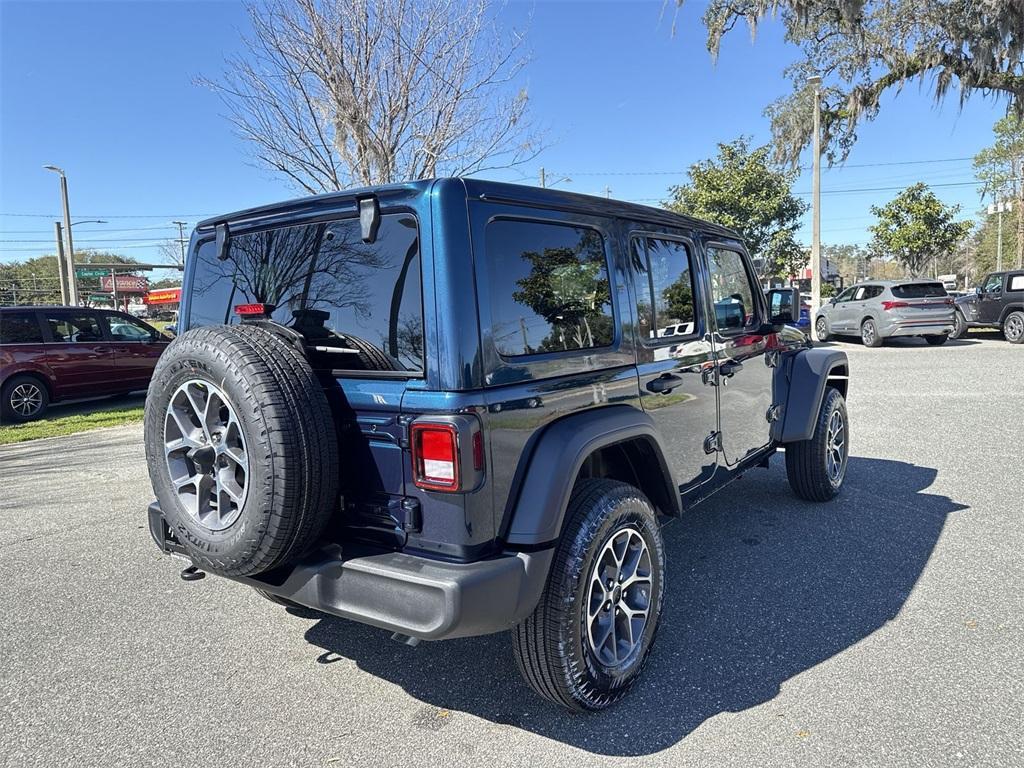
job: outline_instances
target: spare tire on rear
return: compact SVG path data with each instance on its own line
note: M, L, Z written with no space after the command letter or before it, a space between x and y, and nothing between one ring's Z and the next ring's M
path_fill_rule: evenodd
M153 487L169 529L201 569L227 576L251 575L270 570L307 552L320 536L338 503L338 448L331 413L324 391L303 354L276 334L256 326L210 326L182 333L163 353L154 372L147 397L144 424L147 461Z

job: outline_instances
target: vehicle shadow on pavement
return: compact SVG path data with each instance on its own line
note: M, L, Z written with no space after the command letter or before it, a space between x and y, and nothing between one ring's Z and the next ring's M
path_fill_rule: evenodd
M673 745L717 713L741 711L773 699L784 682L862 640L897 616L928 560L949 513L968 508L944 496L927 494L937 470L897 461L851 457L844 492L830 504L803 503L790 495L779 458L768 472L755 470L665 529L668 575L665 607L657 641L641 681L622 703L607 712L581 716L570 715L536 697L518 677L507 634L423 644L414 649L389 642L385 632L332 617L322 617L306 632L306 640L323 651L316 659L322 664L348 657L369 673L399 685L412 696L438 709L466 712L493 722L524 729L602 755L635 756L655 753ZM439 728L452 718L426 712L409 727Z

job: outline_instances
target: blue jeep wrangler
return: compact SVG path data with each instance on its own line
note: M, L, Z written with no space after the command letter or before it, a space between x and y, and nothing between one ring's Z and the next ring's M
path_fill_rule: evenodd
M656 209L576 194L468 179L439 179L318 196L209 219L195 227L187 263L178 336L161 357L147 397L144 440L156 501L149 509L150 530L159 548L192 561L181 576L194 580L209 572L247 584L278 604L303 606L386 629L407 643L511 630L513 652L524 677L539 694L571 710L600 710L622 697L641 672L654 640L664 596L666 557L659 527L783 448L790 485L804 500L827 501L840 491L848 459L847 358L841 351L811 348L792 324L801 304L795 291L761 291L743 243L728 229Z

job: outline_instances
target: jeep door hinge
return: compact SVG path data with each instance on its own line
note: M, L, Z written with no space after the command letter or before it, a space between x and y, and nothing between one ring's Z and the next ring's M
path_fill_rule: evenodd
M769 423L773 423L777 421L781 414L783 406L780 404L772 404L767 410L766 415L766 419Z
M722 445L721 432L713 431L704 439L704 450L706 454L711 454L722 450Z
M408 449L410 446L410 425L414 417L404 414L398 416L397 423L400 429L399 444L402 449Z
M407 533L418 533L422 531L422 516L420 503L416 498L406 497L401 501L401 506L404 513L402 527L403 531Z

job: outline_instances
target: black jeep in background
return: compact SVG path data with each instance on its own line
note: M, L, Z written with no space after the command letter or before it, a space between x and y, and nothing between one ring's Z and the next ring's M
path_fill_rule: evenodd
M956 310L952 338L962 339L966 336L969 328L985 328L1000 329L1007 341L1017 344L1024 343L1024 269L990 273L974 291L955 300Z
M303 606L384 628L406 643L511 630L513 653L526 680L541 695L570 709L602 709L619 699L640 674L655 638L664 595L666 558L660 527L784 448L789 483L800 498L826 502L842 488L850 448L845 396L850 372L844 352L809 346L795 328L800 299L794 290L762 293L743 243L727 229L660 210L576 194L467 179L441 179L324 195L240 212L200 222L192 236L183 290L180 335L163 354L148 392L145 425L147 460L157 500L149 509L150 530L159 548L190 560L182 576L194 580L207 571L247 584L278 604Z

